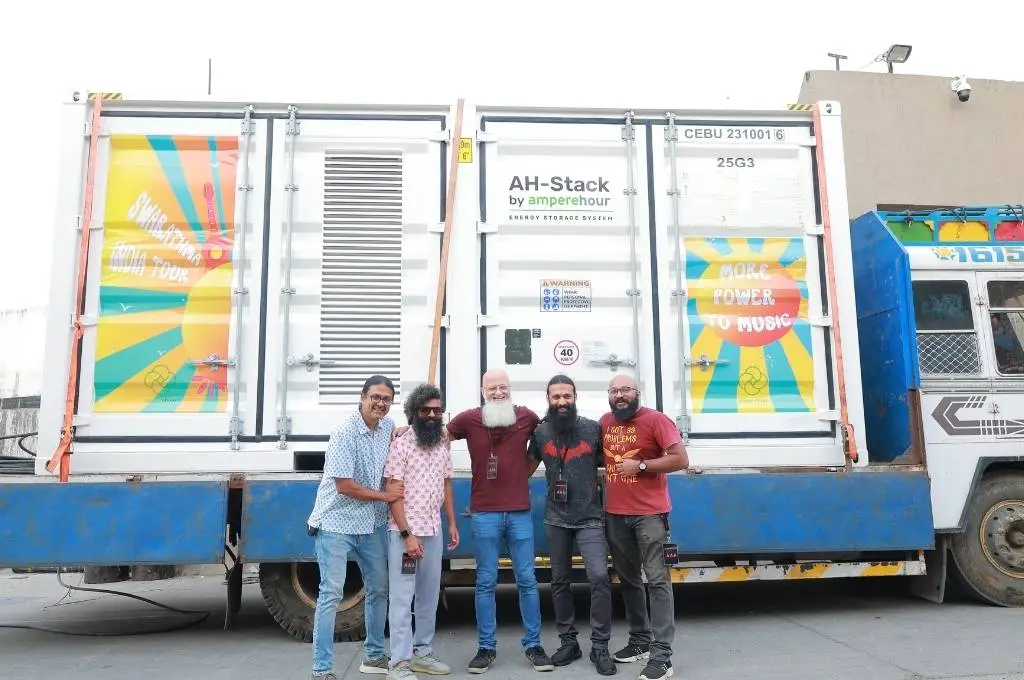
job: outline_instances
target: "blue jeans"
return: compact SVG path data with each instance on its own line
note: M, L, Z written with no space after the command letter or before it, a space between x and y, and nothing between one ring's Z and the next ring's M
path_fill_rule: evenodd
M388 575L386 527L382 525L371 534L342 534L320 530L315 537L315 549L321 577L314 622L313 647L313 674L325 674L333 669L334 628L336 611L343 594L349 557L354 556L360 570L365 589L365 616L366 638L363 650L367 660L384 656L384 636L388 598Z
M521 641L524 649L540 644L541 622L538 591L534 565L534 539L532 513L528 511L512 512L489 512L473 513L471 525L476 564L475 611L476 615L479 647L496 650L496 616L495 593L498 577L498 564L501 541L505 541L508 546L518 591L520 610L524 627L524 635Z

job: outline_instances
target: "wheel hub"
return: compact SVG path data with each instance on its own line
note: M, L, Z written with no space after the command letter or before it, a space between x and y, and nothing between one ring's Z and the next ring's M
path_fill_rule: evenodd
M981 523L981 542L986 558L996 569L1013 578L1024 579L1024 500L1007 500L994 505L985 515Z

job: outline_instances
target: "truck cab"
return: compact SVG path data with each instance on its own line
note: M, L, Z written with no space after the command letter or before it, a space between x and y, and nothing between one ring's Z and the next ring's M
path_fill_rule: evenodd
M943 543L947 542L957 571L973 595L994 604L1023 604L1024 583L1024 206L975 206L943 210L868 213L853 221L852 230L869 447L875 460L928 464L935 530Z

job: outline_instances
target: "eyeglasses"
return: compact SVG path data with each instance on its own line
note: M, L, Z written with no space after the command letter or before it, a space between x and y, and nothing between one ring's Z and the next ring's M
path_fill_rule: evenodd
M419 407L419 415L425 417L440 417L443 413L443 409L440 407Z
M489 394L506 393L510 391L510 385L493 385L485 388L485 392Z
M621 395L625 396L637 391L639 391L632 387L624 387L620 388L610 388L608 391L609 396L613 396L612 397Z
M389 406L393 403L393 399L390 397L386 397L376 394L370 394L369 397L370 401L374 403L378 403Z

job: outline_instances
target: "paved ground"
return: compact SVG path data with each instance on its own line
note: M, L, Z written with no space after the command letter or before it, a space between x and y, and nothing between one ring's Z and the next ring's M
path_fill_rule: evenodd
M761 584L682 589L677 595L676 679L901 680L931 678L1011 679L1024 680L1024 611L981 606L962 599L939 606L913 599L894 583L878 581L859 583ZM223 632L222 579L214 576L145 583L120 583L102 587L133 592L179 608L212 612L201 625L173 632L129 637L80 637L0 628L0 679L51 678L89 680L129 678L226 680L299 679L308 677L311 647L288 639L267 614L256 585L245 585L243 608L232 630ZM130 599L87 593L65 594L53 574L21 575L0 569L0 623L41 625L85 633L155 630L187 618ZM449 611L439 617L438 654L453 666L453 676L469 677L463 669L475 650L471 590L461 589L449 593ZM524 680L537 677L519 653L516 597L508 589L499 596L499 654L497 664L485 677L495 680ZM354 661L358 644L340 644L335 651L339 676L351 679L383 676L361 676ZM543 591L545 642L552 653L556 642L547 590ZM598 677L585 659L570 667L574 674ZM619 600L613 644L625 641ZM634 680L641 668L621 665L618 678ZM577 605L586 611L586 588L580 588ZM81 575L65 575L68 583L80 584ZM567 668L545 677L565 676Z

